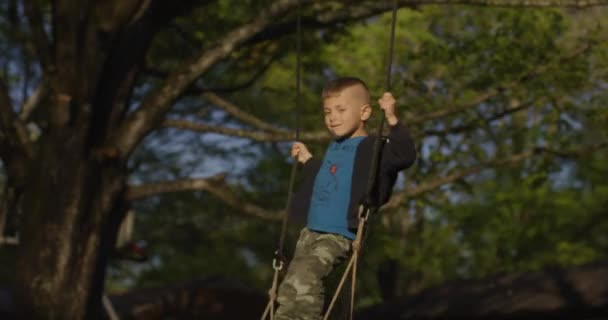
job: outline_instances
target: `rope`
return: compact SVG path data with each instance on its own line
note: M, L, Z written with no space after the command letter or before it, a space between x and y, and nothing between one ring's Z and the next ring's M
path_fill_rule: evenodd
M377 132L377 138L374 144L373 151L372 161L368 179L366 197L365 201L368 206L376 205L372 200L372 194L376 178L378 162L380 155L381 139L384 127L385 119L384 109L382 111L382 115ZM395 36L395 30L397 17L396 17L398 8L397 4L397 0L394 0L392 13L391 30L388 54L388 63L386 75L386 91L390 91L392 86L391 79L393 56Z
M274 320L274 307L275 309L274 301L276 300L278 284L278 278L280 270L279 268L274 268L274 264L273 266L274 272L272 285L270 290L269 291L269 303L268 303L264 312L261 319L265 319L269 314L270 316L270 320Z
M349 320L353 319L356 288L356 280L358 260L364 238L363 237L366 224L371 214L377 211L376 203L372 199L372 195L377 175L378 163L381 151L382 135L385 119L384 109L381 120L377 133L377 138L374 143L372 161L368 178L366 197L364 200L364 204L359 207L359 222L355 239L352 245L353 249L353 253L340 282L324 316L323 320L327 320L347 278L352 268L351 290L350 311ZM388 54L388 64L386 76L386 91L391 91L391 77L396 25L398 5L397 7L397 0L393 0L393 4L390 39Z
M301 100L301 82L300 78L301 60L301 24L300 3L298 0L297 12L298 10L297 21L297 28L296 35L297 33L296 48L296 98L295 102L296 106L296 117L295 140L299 142L300 136ZM285 211L286 213L283 220L280 239L277 252L282 257L286 233L288 218L288 210L291 204L295 182L295 179L297 171L298 162L294 160L292 167L288 189L288 194Z
M360 218L355 239L352 244L353 249L353 253L335 292L325 314L323 320L329 319L330 314L349 274L352 268L352 288L351 292L350 319L352 320L354 311L355 286L356 282L357 264L363 238L364 229L370 210L362 205L359 208L359 212Z
M292 201L298 162L294 160L291 170L290 178L288 188L288 193L281 230L280 237L278 244L277 249L274 253L272 264L274 270L273 281L269 294L269 301L261 318L263 320L270 314L270 320L274 320L275 302L277 295L279 274L285 264L285 260L283 252L287 229L289 209ZM301 68L301 4L298 0L297 7L296 38L296 97L295 101L296 115L295 141L299 141L300 137L301 107L301 76L300 72Z

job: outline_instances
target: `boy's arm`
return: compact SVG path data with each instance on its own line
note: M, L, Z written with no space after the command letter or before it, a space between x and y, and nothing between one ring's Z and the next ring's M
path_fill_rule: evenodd
M386 92L378 101L380 106L384 111L389 130L388 140L383 146L379 171L377 186L379 204L381 205L387 202L391 194L399 172L412 166L416 159L416 151L414 142L409 132L405 126L396 115L396 101L390 92Z
M288 208L288 214L292 220L298 223L305 223L312 195L315 177L321 165L321 161L314 158L304 143L295 141L292 145L291 150L291 156L297 161L303 164L303 176L304 178L296 192L293 195Z
M311 178L313 181L322 163L321 160L317 158L311 157L303 164L303 168L302 173L306 180L307 179Z
M294 223L305 224L312 196L314 181L317 174L322 163L320 159L310 158L303 165L302 175L304 177L299 187L292 197L288 212L290 218Z
M389 122L389 128L388 141L384 146L382 158L382 167L384 167L383 171L387 169L397 172L408 168L413 165L416 159L416 151L415 144L408 130L400 120L398 120L392 126ZM384 168L387 166L391 168Z
M406 169L413 165L416 159L416 154L415 145L406 127L399 121L395 125L390 126L388 140L384 144L382 151L380 164L378 172L376 192L379 206L385 204L389 199L398 176L399 171Z

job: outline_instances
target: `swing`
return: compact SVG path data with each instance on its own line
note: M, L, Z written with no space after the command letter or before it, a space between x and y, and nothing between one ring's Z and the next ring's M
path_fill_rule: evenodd
M374 203L366 200L367 204L359 204L359 222L355 239L352 243L353 253L322 320L328 320L331 312L348 276L352 273L350 309L349 319L353 319L357 269L358 261L367 222L370 216L377 212L378 208L369 204ZM287 212L291 204L298 161L294 161L289 182L286 209L282 224L280 239L272 261L272 267L274 271L272 284L269 293L269 301L260 320L264 320L269 316L270 320L274 320L275 306L277 295L279 273L285 265L285 261L283 253L288 217ZM297 11L296 72L296 121L295 140L299 141L300 131L300 84L301 52L301 12L300 3L298 3ZM374 141L372 160L369 174L366 195L371 196L376 176L379 159L382 146L382 134L386 117L383 114L377 133L378 139ZM390 39L388 57L388 64L386 78L386 91L391 91L391 76L394 44L395 38L396 16L398 8L397 1L393 1Z

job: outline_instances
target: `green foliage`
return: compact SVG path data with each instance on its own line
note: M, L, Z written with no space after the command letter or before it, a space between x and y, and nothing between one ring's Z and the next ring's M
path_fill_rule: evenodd
M608 197L608 156L604 148L578 154L570 152L607 140L606 84L608 73L608 47L601 39L608 34L605 22L591 12L574 14L559 10L524 10L454 6L426 6L417 10L399 10L392 79L402 116L419 143L420 159L406 174L405 188L414 188L474 167L472 174L415 197L376 218L362 260L361 304L380 302L379 267L389 260L398 263L398 294L408 294L449 280L482 277L492 274L536 270L552 265L575 265L606 258L608 222L603 215ZM279 223L248 218L205 192L165 195L138 203L137 234L150 243L153 259L139 268L116 263L113 284L147 286L222 273L264 289L270 284L272 252L278 239ZM149 138L133 159L135 181L148 181L229 171L229 181L242 185L231 189L242 199L276 211L284 208L290 169L286 144L252 142L247 140L167 130ZM303 40L302 129L323 130L319 93L327 78L337 75L356 75L367 81L375 98L385 89L390 20L389 14L320 31L305 30ZM281 128L295 128L295 38L288 36L241 48L198 83L204 87L220 88L247 82L266 63L272 61L262 75L245 89L227 92L224 97L252 115ZM198 49L198 43L209 43L221 36L219 25L228 28L250 18L253 11L229 1L220 1L178 23L195 41L180 40L171 29L158 39L148 59L160 68L171 68ZM196 120L220 126L250 128L214 106L194 99L181 99L171 116L187 117L193 112L208 111ZM552 149L506 164L496 162L532 152L537 145ZM419 116L456 109L451 115L418 122ZM325 143L310 144L314 154L321 156ZM292 249L297 229L292 227L287 248Z

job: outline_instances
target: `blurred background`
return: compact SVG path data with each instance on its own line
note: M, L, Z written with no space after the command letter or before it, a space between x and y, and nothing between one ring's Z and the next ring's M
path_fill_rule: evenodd
M86 302L103 294L121 319L259 319L272 279L272 257L278 243L291 166L288 151L296 125L296 6L272 1L186 1L180 5L154 4L161 1L135 1L128 18L118 19L124 7L117 1L91 5L94 9L45 2L9 0L0 3L0 75L3 83L0 179L2 199L0 258L0 314L13 317L17 305L34 305L34 318L63 319L111 317L99 303ZM484 6L477 1L428 5L404 0L397 15L391 91L397 98L400 117L414 136L420 156L415 165L400 175L391 201L373 219L361 262L356 307L359 319L602 319L608 315L608 218L608 108L608 9L604 7ZM302 138L319 157L329 141L322 119L320 91L327 80L348 74L367 81L375 101L385 90L391 19L391 1L302 1ZM98 244L83 248L68 245L66 262L48 270L89 270L81 277L41 291L29 284L60 279L34 271L63 256L62 246L44 247L56 241L38 234L70 234L64 241L80 243L79 235L99 234ZM43 291L50 296L61 296L75 283L95 279L71 293L86 297L80 312L61 307L31 303ZM236 36L231 32L267 16L268 20L224 52L214 52ZM56 120L57 96L75 89L66 122ZM48 199L106 199L114 204L104 211L82 200L64 207ZM124 188L112 189L103 184L108 167L120 173ZM124 150L138 117L150 125ZM71 174L89 170L103 172L97 179L52 178ZM285 251L292 253L300 226L290 224ZM116 240L119 226L126 216L132 225L132 236ZM100 256L90 265L76 257L89 253ZM34 181L56 181L45 187L27 187ZM76 180L90 187L75 195ZM154 117L140 110L151 110L155 101L159 107ZM89 22L82 31L73 26L81 19ZM96 165L74 165L94 158ZM379 123L380 112L376 112L371 128ZM30 266L32 271L20 273L21 266ZM65 76L69 85L56 84ZM160 99L173 89L173 97Z

